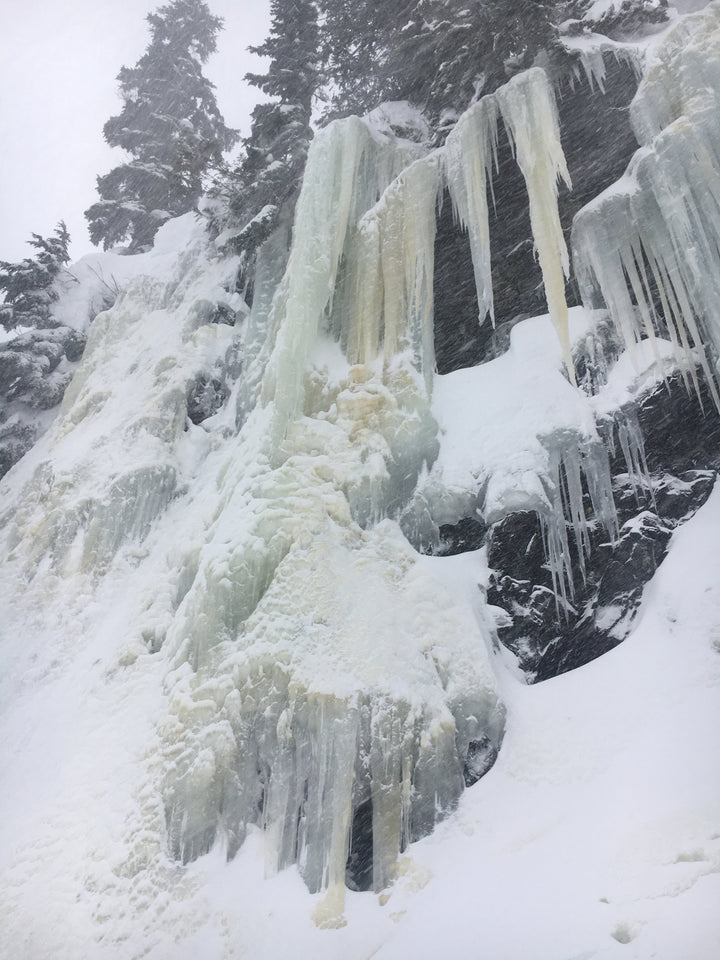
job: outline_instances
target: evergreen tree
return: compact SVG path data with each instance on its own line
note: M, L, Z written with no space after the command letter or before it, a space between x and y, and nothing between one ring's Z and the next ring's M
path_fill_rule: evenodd
M567 68L573 56L562 45L561 25L574 19L576 32L593 30L613 37L666 19L666 0L626 0L593 22L586 19L592 0L387 0L319 0L324 17L322 43L323 67L331 88L330 103L324 118L367 111L384 99L407 99L424 108L435 120L445 110L463 111L475 97L494 90L516 73L539 61L560 73Z
M0 261L0 291L4 291L4 302L0 304L0 322L7 331L17 326L32 327L44 327L53 326L51 318L51 306L58 296L53 286L56 278L69 259L68 247L70 239L65 223L61 221L57 226L53 236L45 238L33 233L28 243L40 252L33 258L26 258L17 263Z
M244 142L244 157L240 164L215 190L215 195L225 198L228 208L225 221L245 228L235 239L235 246L244 252L248 262L253 251L272 231L283 211L292 207L297 196L312 135L311 122L313 99L319 85L318 62L319 39L317 9L314 0L271 0L271 27L269 36L261 46L249 48L252 52L271 59L266 74L247 74L246 79L274 99L256 106L253 112L250 136Z
M29 243L38 253L17 263L0 262L0 290L4 295L4 301L0 303L0 321L6 330L24 328L0 345L0 478L33 445L38 433L37 411L52 408L60 402L71 376L70 365L80 359L85 343L84 334L60 324L53 315L53 306L58 299L57 284L69 259L68 246L70 238L65 225L62 221L57 227L53 236L45 238L33 233Z
M626 36L630 36L639 32L646 27L666 22L668 18L668 0L622 0L605 11L596 19L588 22L594 32L600 33L615 39L622 39Z
M323 117L325 121L352 114L363 115L383 101L405 98L401 83L396 78L398 39L409 26L420 3L415 0L318 0L322 16L321 49L324 78L331 91L327 96L328 104Z
M119 115L111 118L104 126L104 137L110 146L124 148L133 158L96 180L101 199L86 211L93 243L103 242L105 249L130 238L130 251L140 250L150 245L159 226L166 220L191 210L201 195L204 176L211 167L221 165L223 152L233 147L238 134L226 127L216 102L213 84L202 74L202 66L216 47L216 37L223 20L212 15L204 0L173 0L147 17L152 38L147 49L134 68L123 67L118 76L124 105Z

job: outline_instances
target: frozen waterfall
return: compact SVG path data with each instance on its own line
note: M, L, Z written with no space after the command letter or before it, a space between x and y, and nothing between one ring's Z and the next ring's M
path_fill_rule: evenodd
M720 6L714 3L677 24L654 53L631 107L631 121L640 146L623 178L582 210L574 220L572 241L574 265L584 302L595 307L605 304L629 351L645 336L654 342L657 333L670 339L678 366L695 378L696 364L702 368L716 403L720 408L714 373L705 351L710 344L716 357L720 351L720 327L715 319L720 287L720 139L717 117L720 106Z
M372 869L364 884L380 890L392 882L400 852L453 810L464 787L468 758L501 745L505 717L493 670L495 635L478 584L453 583L441 558L421 556L413 546L431 541L444 517L481 509L490 522L515 509L536 509L543 519L558 595L571 594L568 529L573 529L581 559L587 536L583 481L599 520L612 532L614 517L601 447L587 399L561 373L563 363L573 379L564 285L567 257L557 212L557 181L567 178L550 86L543 71L535 68L472 107L438 151L396 138L357 118L331 123L312 142L289 247L287 223L260 250L254 304L242 327L213 323L215 305L232 300L237 262L218 257L195 226L171 254L154 253L147 270L93 326L87 352L46 446L26 461L22 504L11 525L12 554L34 578L33 590L74 589L78 601L141 577L135 570L153 564L161 590L142 585L118 617L142 648L164 658L166 716L158 721L159 755L147 767L162 802L171 854L186 863L220 844L232 858L253 826L263 828L269 873L295 863L311 891L327 891L315 915L320 925L341 925L347 864L352 862L360 828L372 833ZM434 370L433 279L437 202L446 187L470 240L482 320L492 309L488 201L499 116L504 120L527 186L533 231L551 319L513 332L521 363L511 354L482 368L483 383L498 387L473 404L471 464L457 491L441 451L449 436L437 427L444 386ZM223 402L203 424L190 426L185 413L195 386L216 382ZM508 458L513 439L482 430L506 423L493 402L531 403L515 420L525 432Z

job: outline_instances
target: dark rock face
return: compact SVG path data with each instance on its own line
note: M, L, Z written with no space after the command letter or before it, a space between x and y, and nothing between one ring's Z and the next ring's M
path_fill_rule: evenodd
M491 529L488 540L488 563L494 571L487 600L507 613L513 624L499 627L499 639L514 652L531 679L542 680L590 662L622 641L629 631L644 588L666 554L673 530L696 512L712 492L720 460L720 415L706 404L704 413L696 397L689 396L679 376L645 396L633 413L645 437L646 477L630 477L620 449L612 459L613 487L620 529L617 541L611 544L599 528L591 528L591 547L583 580L576 562L574 600L565 608L556 601L545 557L539 520L534 514L518 513L505 518Z
M498 156L499 170L494 178L495 206L491 202L490 226L496 330L488 319L480 326L468 238L454 221L449 197L446 193L439 216L435 250L435 348L439 373L445 373L492 359L507 348L510 328L515 321L546 312L541 272L535 261L524 179L514 159L506 135L501 130ZM586 80L564 81L557 92L562 141L574 190L561 189L559 199L560 219L568 242L573 217L581 207L621 176L638 145L630 128L628 107L638 85L634 73L628 66L608 59L605 92L593 91ZM581 302L573 283L568 287L568 301L571 305Z
M464 780L466 788L471 786L484 776L493 766L498 756L497 748L493 745L487 736L483 736L478 740L471 741L468 748L468 753L464 766Z
M217 302L209 318L209 322L213 323L217 323L234 326L237 319L237 313L225 303Z
M461 553L487 543L489 564L494 571L487 601L505 611L513 623L499 627L499 638L518 656L521 666L537 681L584 664L615 646L627 635L644 587L664 557L674 528L694 513L709 496L720 464L720 419L705 385L701 384L700 401L689 393L679 376L644 398L634 409L621 412L616 423L607 425L609 437L617 440L611 466L620 533L614 545L597 525L590 528L590 556L586 558L584 577L576 557L573 573L574 593L567 606L555 598L539 520L534 514L520 513L507 517L487 531L475 517L441 529L441 554ZM525 185L506 138L501 131L495 189L495 216L491 207L491 240L496 329L487 321L480 327L468 239L454 222L447 194L439 214L435 264L435 348L440 374L490 360L506 351L514 323L546 310L540 270L534 260ZM572 219L579 209L622 175L637 145L630 126L628 107L638 84L631 67L607 59L605 91L591 90L586 79L563 83L556 91L563 145L574 190L560 190L559 205L561 221L568 241ZM612 330L605 330L578 367L579 380L590 390L601 377L604 360L618 353ZM630 477L622 450L627 444L628 421L634 434L644 437L646 468L635 464ZM567 290L570 305L580 300L572 283Z
M208 378L203 376L195 380L188 389L187 404L188 416L192 423L198 425L216 413L222 408L229 395L227 387L218 378Z
M443 525L439 527L440 546L436 553L441 556L451 556L479 549L484 543L488 529L486 524L482 523L478 518L462 518L456 525Z

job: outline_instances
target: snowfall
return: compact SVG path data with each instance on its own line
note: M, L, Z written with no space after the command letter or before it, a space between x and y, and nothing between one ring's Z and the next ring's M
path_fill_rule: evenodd
M532 686L496 639L495 621L505 615L484 601L490 574L484 549L447 558L421 553L439 526L477 511L491 521L517 509L536 509L545 523L557 589L572 591L565 528L590 523L576 502L566 518L556 489L558 459L594 484L596 515L613 537L597 421L701 357L677 287L669 341L628 328L608 252L587 239L627 189L628 205L642 199L643 183L626 181L590 206L577 244L589 289L593 275L626 346L594 397L572 386L572 358L607 319L606 310L565 306L562 276L570 268L555 204L564 165L551 92L542 71L532 70L467 112L445 151L423 152L374 123L351 118L328 127L313 143L289 252L271 241L261 259L252 310L233 289L238 258L221 255L192 214L166 224L148 254L95 254L77 263L56 308L60 322L84 326L104 283L123 289L114 307L92 320L87 349L55 421L0 485L3 607L0 624L0 956L21 960L431 959L449 953L492 960L715 960L720 954L720 578L720 489L674 536L667 556L646 588L632 632L620 646L582 668ZM436 375L432 350L433 213L439 183L447 184L473 249L481 317L493 309L488 281L485 177L492 175L494 127L500 115L514 139L526 183L550 313L515 325L507 353L476 368ZM636 117L657 105L652 78L711 54L720 69L720 5L680 22L649 60ZM683 124L668 116L643 145L657 183L673 175L670 126L713 144L705 89L684 73ZM354 892L343 885L352 810L373 798L374 891ZM481 735L500 748L493 768L463 791L462 752ZM212 414L196 425L186 417L188 389L215 378L228 388ZM663 278L671 245L643 237ZM218 302L237 315L235 326L210 321ZM711 211L700 210L697 223L717 232ZM690 196L699 185L691 166L684 172ZM358 272L340 276L341 260Z

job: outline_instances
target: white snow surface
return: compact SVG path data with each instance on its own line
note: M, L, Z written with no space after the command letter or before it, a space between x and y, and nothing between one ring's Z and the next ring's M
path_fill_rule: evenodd
M221 846L186 868L170 860L162 847L162 812L145 776L157 749L156 717L164 708L162 658L127 640L127 626L150 573L142 566L106 582L94 597L71 583L24 611L24 630L3 637L1 847L3 851L0 943L4 956L60 960L149 957L166 960L240 958L275 960L291 955L303 958L433 958L454 950L499 959L555 960L559 957L714 960L720 948L716 909L720 892L720 772L715 741L720 717L720 561L716 547L720 521L720 492L716 491L701 512L676 534L667 558L648 587L634 633L622 646L580 670L528 688L498 661L496 667L508 713L505 741L494 769L463 796L458 810L432 836L412 845L401 860L394 885L379 895L348 893L343 930L320 930L310 921L311 898L293 866L266 879L262 835L254 829L233 862L226 863ZM422 562L440 569L459 598L483 577L482 558L470 555ZM118 588L127 604L107 604ZM162 588L156 570L145 589Z
M562 432L576 437L576 442L598 441L590 398L570 385L562 372L563 354L549 315L520 322L512 330L509 350L501 356L480 366L463 369L436 378L432 407L440 425L442 440L439 455L428 478L426 495L435 503L434 487L443 490L436 507L438 523L453 523L477 510L490 523L519 508L541 508L547 501L542 479L548 475L549 449L555 435ZM593 327L593 315L578 306L570 311L571 339L576 342ZM477 501L470 508L467 501L469 494Z

